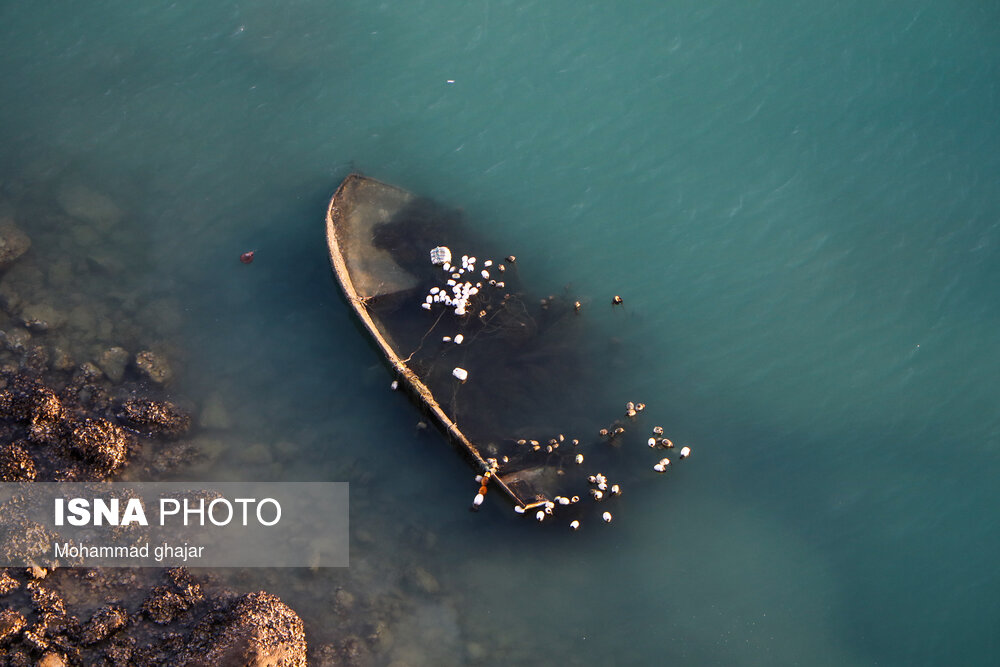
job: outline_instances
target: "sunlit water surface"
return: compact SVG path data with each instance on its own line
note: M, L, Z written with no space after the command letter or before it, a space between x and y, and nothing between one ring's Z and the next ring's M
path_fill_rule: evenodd
M140 289L174 297L184 305L176 397L224 406L226 419L197 436L214 455L195 473L204 479L349 480L352 493L352 566L348 570L231 572L240 585L274 590L304 617L312 646L337 641L371 617L388 621L383 638L365 655L376 664L995 664L1000 657L999 488L1000 286L1000 12L989 3L928 2L602 3L473 1L465 3L274 2L8 3L0 10L0 133L4 189L41 197L69 179L105 193L128 212L117 252L149 258L126 280ZM466 511L475 489L471 469L436 435L416 432L417 410L388 389L389 374L354 322L331 277L323 233L324 206L340 180L353 168L463 209L471 225L517 254L522 274L541 294L571 288L586 301L584 326L621 344L624 360L606 380L622 404L580 407L618 415L627 399L643 400L672 438L695 448L691 461L665 478L652 473L649 452L639 452L611 526L588 523L580 533L519 519L495 496L478 515ZM249 248L258 251L252 266L235 261ZM340 587L356 596L352 607L335 598ZM609 306L615 292L627 299L623 310Z

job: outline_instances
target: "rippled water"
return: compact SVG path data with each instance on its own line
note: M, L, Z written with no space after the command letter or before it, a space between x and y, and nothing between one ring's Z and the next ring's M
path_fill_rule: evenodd
M114 199L128 216L108 251L128 262L127 283L146 298L171 297L181 304L176 396L218 407L197 440L213 456L197 473L214 479L330 479L352 483L352 567L341 571L258 571L229 574L241 585L273 589L305 618L312 645L338 641L375 619L387 624L381 640L361 652L375 664L994 664L998 658L1000 518L998 301L1000 225L1000 15L983 3L733 3L709 2L595 4L482 0L466 3L85 3L7 3L0 11L0 141L4 200L53 197L64 182L81 183ZM571 288L585 297L593 336L615 337L624 351L604 390L645 401L672 438L694 446L692 461L665 481L640 464L632 474L611 526L591 526L575 535L522 522L496 499L475 516L465 510L475 491L470 469L436 435L415 432L416 410L387 389L389 376L338 294L326 257L322 215L336 184L353 168L463 209L476 228L517 253L523 276L542 292ZM627 298L624 313L605 305L614 292ZM235 261L248 248L258 252L250 267Z

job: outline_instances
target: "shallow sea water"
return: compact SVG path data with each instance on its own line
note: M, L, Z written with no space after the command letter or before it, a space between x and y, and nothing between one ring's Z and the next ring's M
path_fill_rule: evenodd
M702 2L602 4L481 0L465 3L90 3L70 10L55 2L9 3L0 8L0 185L41 198L71 180L109 195L128 213L114 252L144 261L127 278L137 291L177 299L184 309L175 394L198 404L222 404L228 419L198 436L213 458L196 473L206 479L336 480L352 483L352 567L336 571L249 571L228 574L239 585L272 589L304 617L312 646L339 640L370 615L389 627L367 658L373 664L997 664L1000 616L999 355L1000 213L1000 11L977 3L743 3ZM627 353L608 378L608 393L643 400L674 441L692 444L694 456L665 480L639 459L609 526L588 525L578 534L519 520L495 497L476 515L465 509L475 491L471 470L438 436L416 433L417 410L387 388L390 377L340 298L326 256L322 215L335 186L353 168L464 210L469 222L518 255L522 275L543 294L571 284L597 337L615 337ZM356 596L353 608L336 599L339 587ZM236 261L248 248L258 252L251 266ZM610 308L613 293L626 297L624 310Z

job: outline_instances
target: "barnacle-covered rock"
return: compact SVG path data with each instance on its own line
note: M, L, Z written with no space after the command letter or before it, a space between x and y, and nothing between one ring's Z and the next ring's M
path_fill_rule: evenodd
M182 434L190 428L191 422L190 416L169 402L143 399L128 399L122 403L117 417L129 426L146 433L159 435L174 436Z
M262 591L239 596L231 606L208 615L195 629L180 662L191 667L209 667L223 664L258 666L306 667L306 641L303 622L296 613L272 594Z
M0 447L0 481L7 482L14 482L33 481L37 475L36 465L26 449L20 443L11 443Z
M70 424L67 444L70 450L76 453L86 461L96 466L105 475L115 472L125 461L127 453L128 436L124 429L102 418L85 418L80 420L76 420Z
M155 352L148 350L139 352L136 356L135 363L138 369L147 377L154 382L161 384L166 384L172 377L172 371L165 357Z

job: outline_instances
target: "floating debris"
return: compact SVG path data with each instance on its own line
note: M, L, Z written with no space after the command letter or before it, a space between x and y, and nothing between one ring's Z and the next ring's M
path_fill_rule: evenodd
M690 447L686 446L680 450L679 455L679 459L684 459L690 456L691 452Z
M580 525L580 523L578 520L574 520L569 523L571 529L575 531L579 529Z
M399 384L398 380L393 380L390 386L391 390L395 391L399 389Z
M450 263L452 258L452 254L450 248L443 246L434 247L430 252L430 259L432 264L439 265L445 265L450 270Z
M255 255L255 251L249 251L241 254L239 258L241 263L248 264L252 263Z
M621 296L617 295L615 295L612 300L612 305L617 306L617 305L621 305L623 304L623 300Z
M613 517L611 513L607 511L603 513L602 518L604 522L609 523L611 522Z
M457 367L452 370L452 375L460 381L464 383L468 377L468 371L460 367Z

